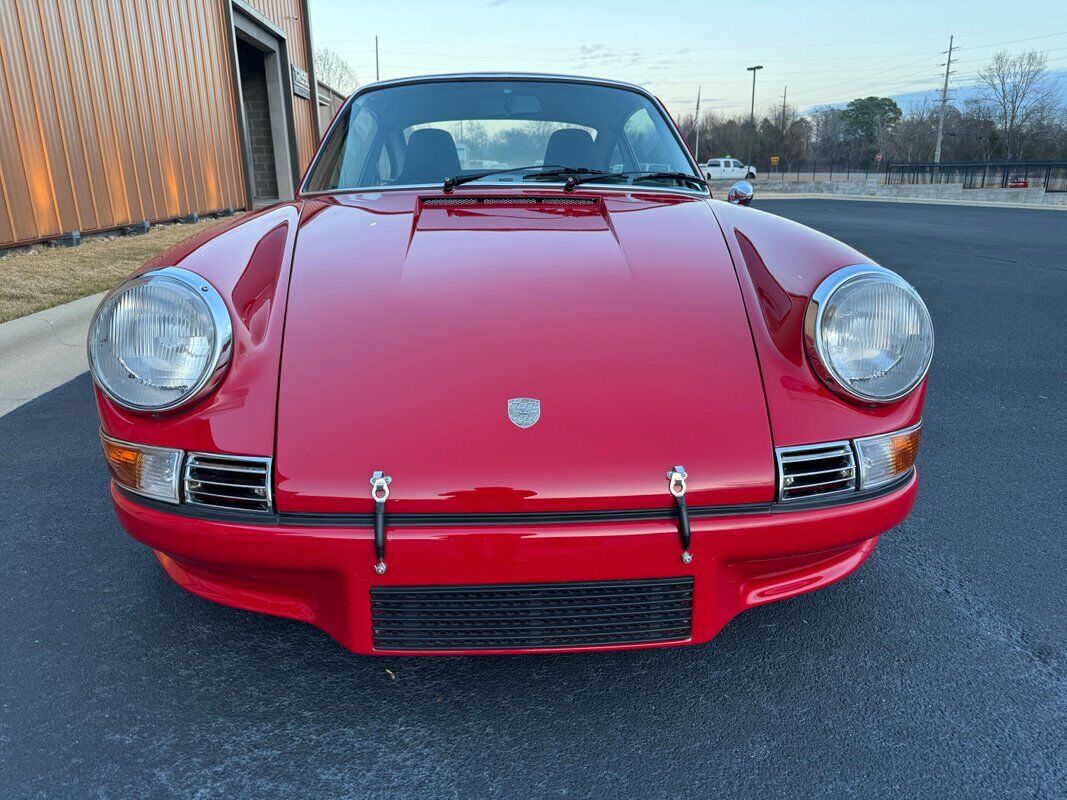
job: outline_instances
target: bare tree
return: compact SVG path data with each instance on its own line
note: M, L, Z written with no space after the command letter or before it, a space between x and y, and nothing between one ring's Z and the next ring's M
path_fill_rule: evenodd
M841 109L828 106L824 106L815 109L811 112L810 117L813 129L813 143L814 153L818 158L844 162L848 153L847 129Z
M881 151L884 163L927 162L934 152L939 110L926 100L909 107L905 113L890 98L868 97L854 100L846 106L820 106L804 112L780 102L764 109L752 126L748 113L727 116L713 110L702 110L699 121L702 158L723 156L752 157L751 162L766 169L771 156L779 156L781 169L810 159L858 168L874 165L873 156ZM1046 81L1018 77L1020 60L1024 67L1031 58L1024 56L1002 56L985 71L992 75L995 68L1002 77L995 93L986 79L983 93L946 106L944 134L944 161L988 161L1009 154L1012 159L1067 159L1067 108ZM691 149L695 143L698 121L692 110L677 117L678 126ZM1022 92L1015 88L1018 82L1032 87ZM997 96L1005 98L1005 104L996 101Z
M783 102L769 109L759 122L759 154L761 158L776 155L786 162L790 163L802 159L806 154L812 137L813 125L809 120L800 116L796 107L787 104Z
M889 141L882 149L894 162L915 162L928 160L935 149L937 112L932 108L926 99L904 110L904 114L893 130ZM951 120L954 107L948 106L946 110L946 120ZM954 134L950 132L947 138L951 138Z
M1001 148L1005 159L1019 158L1031 137L1051 125L1058 110L1059 99L1054 89L1047 80L1047 57L1035 51L1026 52L1013 56L1003 51L996 54L991 62L977 73L983 90L980 102L994 119L999 132Z
M316 78L323 83L341 94L349 94L358 87L358 80L355 72L345 59L334 50L323 47L315 50L314 57Z

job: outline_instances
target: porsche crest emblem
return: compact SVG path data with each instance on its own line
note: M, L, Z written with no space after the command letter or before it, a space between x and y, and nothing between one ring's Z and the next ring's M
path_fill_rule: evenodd
M532 398L514 398L507 401L507 408L510 421L519 428L524 429L531 427L540 419L540 400Z

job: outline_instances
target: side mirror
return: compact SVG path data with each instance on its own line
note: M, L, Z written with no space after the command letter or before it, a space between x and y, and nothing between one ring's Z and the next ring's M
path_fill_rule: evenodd
M746 181L739 181L730 187L727 197L727 202L738 205L746 206L750 205L754 195L754 191L750 182Z

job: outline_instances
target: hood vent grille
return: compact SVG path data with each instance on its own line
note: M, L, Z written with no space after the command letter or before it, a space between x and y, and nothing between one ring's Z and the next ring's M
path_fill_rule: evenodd
M778 468L778 500L784 502L834 495L857 491L856 464L850 441L837 442L775 449Z
M422 205L428 207L461 207L484 206L514 206L533 207L545 205L550 206L595 206L598 202L596 198L587 197L531 196L516 197L496 196L464 196L460 197L434 197L422 199Z
M198 453L190 453L185 464L183 485L185 503L235 510L267 512L272 511L271 472L271 459L265 458Z

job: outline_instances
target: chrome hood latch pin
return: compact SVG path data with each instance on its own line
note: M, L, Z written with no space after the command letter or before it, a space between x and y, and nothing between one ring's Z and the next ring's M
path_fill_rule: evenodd
M677 503L679 532L681 537L682 547L681 561L686 564L692 563L693 557L690 550L691 535L689 517L685 497L687 486L686 482L687 474L683 466L675 466L672 471L667 471L666 476L669 482L669 490Z
M385 553L386 540L385 531L385 503L389 496L390 492L389 488L392 478L381 471L373 471L370 481L372 498L375 502L374 544L377 561L374 567L376 574L381 575L386 572Z

